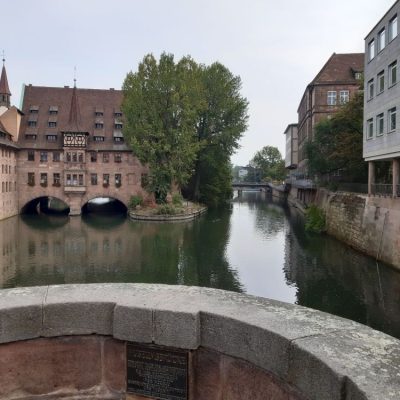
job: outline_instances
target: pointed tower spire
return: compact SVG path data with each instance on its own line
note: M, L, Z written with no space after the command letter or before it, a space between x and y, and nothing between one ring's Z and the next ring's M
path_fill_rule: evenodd
M72 95L70 111L68 125L68 131L70 132L74 132L76 133L81 132L80 125L80 111L77 93L77 89L75 85L72 92Z
M0 106L4 106L8 108L10 108L10 100L11 94L8 83L7 75L5 67L5 59L4 50L3 52L2 59L3 63L1 75L0 80Z

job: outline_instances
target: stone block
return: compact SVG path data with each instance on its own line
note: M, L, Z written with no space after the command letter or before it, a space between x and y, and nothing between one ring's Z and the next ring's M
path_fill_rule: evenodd
M319 400L328 399L340 399L363 400L367 398L373 400L383 399L387 400L398 399L400 391L400 342L392 337L360 325L357 330L338 331L323 335L295 340L289 356L291 361L288 377L288 381L297 387L311 399Z
M101 383L101 355L99 338L81 338L70 338L44 339L11 343L0 346L0 397L7 398L22 392L27 396L46 394L69 388L71 392L88 389Z
M102 367L104 372L103 383L110 391L123 393L126 389L126 343L110 338L104 338L103 345L103 365Z
M30 288L19 288L8 290L4 290L0 291L0 343L34 338L40 336L42 327L42 305L47 291L47 287L34 287Z
M43 315L43 336L79 335L96 333L100 335L112 335L113 329L113 313L115 306L118 290L114 290L108 285L62 285L49 287L44 306Z

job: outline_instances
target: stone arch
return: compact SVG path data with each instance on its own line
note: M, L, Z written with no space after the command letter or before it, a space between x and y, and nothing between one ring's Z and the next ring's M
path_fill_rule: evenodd
M24 202L20 208L19 212L22 214L26 213L37 208L39 206L37 205L42 205L46 201L50 203L52 199L56 199L59 202L63 203L65 206L65 213L68 214L70 207L68 203L63 199L59 197L46 194L36 196L24 201Z
M118 201L126 209L126 213L128 211L128 207L127 200L118 195L113 194L109 194L99 193L100 194L96 194L88 195L82 198L81 205L81 210L83 210L88 203L93 200L101 198L107 198Z

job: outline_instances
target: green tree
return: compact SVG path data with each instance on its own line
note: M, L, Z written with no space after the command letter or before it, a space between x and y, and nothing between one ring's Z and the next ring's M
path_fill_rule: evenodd
M285 178L286 174L284 165L284 161L280 152L276 147L270 146L266 146L256 153L250 163L253 168L260 170L261 176L263 180L274 180L281 181Z
M322 179L339 170L342 170L349 180L356 182L365 182L367 178L367 163L365 163L362 156L363 138L363 93L361 90L330 119L323 120L315 126L314 137L313 141L307 143L305 149L308 160L308 167L311 175L315 175Z
M203 106L198 114L196 134L197 141L200 145L200 149L195 167L195 171L187 190L189 196L193 199L214 206L221 205L232 196L231 179L230 157L239 146L239 140L246 129L248 117L247 113L248 101L240 95L241 81L240 77L233 75L226 67L219 63L215 63L210 66L201 66L200 82L202 89Z
M198 111L201 107L200 88L198 84L199 67L191 58L185 57L175 64L173 55L162 53L159 62L151 54L144 57L136 73L129 72L123 84L124 97L122 106L126 121L124 128L124 136L141 162L148 165L150 170L149 190L155 194L156 200L160 203L164 202L173 182L179 185L185 184L190 178L200 145L194 135L198 118Z

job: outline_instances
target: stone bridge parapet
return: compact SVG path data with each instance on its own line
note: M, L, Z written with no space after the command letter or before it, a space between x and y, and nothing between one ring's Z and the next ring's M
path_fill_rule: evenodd
M324 400L399 399L400 387L400 342L394 338L354 322L314 310L267 299L213 289L178 286L135 284L89 284L7 289L0 292L0 398L58 398L57 394L70 389L70 398L142 398L124 394L124 373L118 376L118 364L124 372L123 347L124 342L147 343L199 352L199 356L193 364L194 376L188 380L194 384L190 399L235 399ZM100 389L89 397L87 392L94 384L92 380L83 377L95 368L87 366L96 356L94 340L100 341L102 365L99 379L110 389L106 397ZM40 376L47 371L43 354L14 368L19 356L27 360L27 348L32 352L40 346L62 354L63 358L52 355L52 377ZM87 350L77 358L75 368L86 366L87 372L79 375L66 360L72 357L65 349L76 348L78 340ZM65 385L64 389L52 394L50 385L45 393L38 387L26 387L34 381L46 386L58 372ZM68 382L68 375L80 383ZM64 363L62 367L55 365L57 361ZM196 386L196 379L203 382Z

